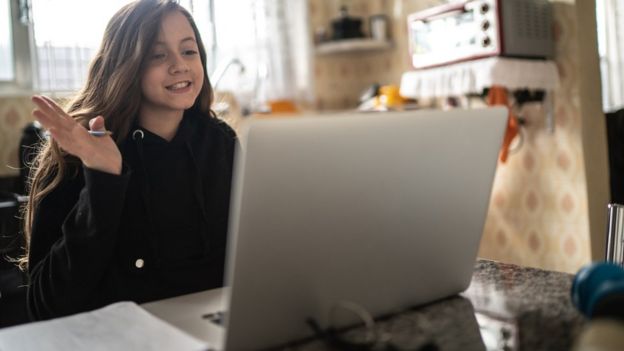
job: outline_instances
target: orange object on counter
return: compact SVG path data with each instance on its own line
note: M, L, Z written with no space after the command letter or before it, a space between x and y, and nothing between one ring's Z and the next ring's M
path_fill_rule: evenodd
M404 98L400 94L400 90L398 86L394 85L387 85L379 88L379 94L376 101L376 106L383 106L389 108L396 108L402 106L405 102Z
M506 163L508 156L511 143L519 132L519 125L517 117L512 112L509 108L508 93L506 88L499 86L492 86L489 91L487 99L487 104L490 106L504 106L508 107L509 111L507 127L505 133L502 147L500 151L499 158L502 163Z
M270 109L270 113L295 113L299 112L299 111L294 103L290 100L273 100L268 102L268 104Z

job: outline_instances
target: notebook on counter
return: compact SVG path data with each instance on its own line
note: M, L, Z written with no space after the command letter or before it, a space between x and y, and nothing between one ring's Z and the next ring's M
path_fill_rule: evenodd
M6 328L0 330L0 350L11 350L34 351L44 350L55 351L142 350L174 350L201 351L209 349L209 344L190 335L157 318L132 302L119 302L94 311L76 314L71 316Z

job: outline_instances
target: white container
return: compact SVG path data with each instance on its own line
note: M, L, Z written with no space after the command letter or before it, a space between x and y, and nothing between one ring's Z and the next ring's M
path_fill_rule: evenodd
M387 30L388 24L387 16L381 14L379 15L374 15L370 17L370 28L371 38L375 40L382 41L386 41L388 38L388 34Z

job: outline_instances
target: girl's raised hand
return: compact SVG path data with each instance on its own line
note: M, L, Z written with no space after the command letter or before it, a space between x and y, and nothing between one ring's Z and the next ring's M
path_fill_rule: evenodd
M59 145L63 150L79 158L85 166L93 169L118 175L121 174L122 164L122 159L121 154L117 146L113 140L109 135L99 136L93 136L83 126L78 123L70 116L57 104L49 98L44 96L33 96L32 100L37 107L32 114L49 132L52 137ZM105 130L103 117L99 116L88 121L91 131L103 131Z

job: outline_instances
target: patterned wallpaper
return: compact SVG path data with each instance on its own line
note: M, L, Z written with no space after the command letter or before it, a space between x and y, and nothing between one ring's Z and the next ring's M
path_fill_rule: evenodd
M562 81L561 87L554 95L555 132L551 135L544 127L545 112L540 104L527 105L522 112L529 123L522 131L523 144L513 153L506 164L499 164L480 250L481 257L519 264L563 271L573 272L590 260L587 200L581 139L581 119L579 107L578 70L575 15L573 5L558 1L555 6L556 61ZM388 51L329 56L316 56L314 62L316 106L321 109L352 108L363 90L373 82L399 84L401 74L409 68L407 48L405 17L410 13L444 1L410 0L352 0L334 1L310 1L311 31L320 26L327 26L330 19L336 16L339 4L346 3L353 15L366 16L378 13L389 14L393 24L391 34L394 46ZM22 128L31 120L30 113L33 107L27 97L0 98L0 177L17 175L17 148Z
M30 103L30 96L24 97L0 97L0 177L7 177L19 175L18 164L19 143L21 136L21 131L28 123L32 121L31 112L34 108L34 104Z
M554 95L555 133L549 133L545 127L545 112L541 104L527 104L521 112L529 123L522 129L522 142L506 163L498 166L479 255L486 258L541 268L573 272L590 260L588 210L581 138L581 119L579 107L578 76L579 65L577 60L575 10L569 2L553 2L556 43L556 60L561 80L561 87ZM328 27L330 20L337 17L339 4L346 4L352 15L366 18L380 12L392 18L392 49L380 52L362 52L314 57L316 106L321 109L354 108L361 93L371 83L399 84L402 73L410 69L408 54L406 18L408 14L445 2L440 0L394 0L378 1L356 0L328 1L310 1L311 30L323 26Z
M561 80L561 88L554 94L555 131L552 135L543 128L544 112L539 104L528 106L524 112L530 123L524 130L524 143L517 153L510 158L508 164L498 166L490 208L480 252L482 256L515 263L573 272L590 260L588 207L581 138L581 121L578 82L579 67L575 35L575 12L573 6L554 3L556 50L556 62Z

